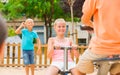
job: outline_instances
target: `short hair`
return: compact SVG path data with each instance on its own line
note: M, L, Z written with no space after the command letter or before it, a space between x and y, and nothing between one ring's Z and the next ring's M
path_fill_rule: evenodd
M34 22L33 19L29 18L25 20L25 22L29 20L33 22Z
M59 18L55 20L54 25L54 26L59 22L65 23L66 26L66 23L64 19L63 18Z
M0 15L0 48L1 46L5 40L7 36L7 28L5 19Z

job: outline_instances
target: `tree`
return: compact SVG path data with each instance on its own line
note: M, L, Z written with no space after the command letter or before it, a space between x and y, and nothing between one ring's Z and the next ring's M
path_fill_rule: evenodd
M73 6L74 16L80 18L82 15L82 7L85 0L76 0ZM70 7L68 1L69 0L61 0L61 6L64 11L64 12L69 13L70 13Z
M65 15L64 13L60 6L59 0L38 0L40 1L36 0L9 0L9 2L5 4L0 4L3 6L0 8L2 12L8 20L13 20L17 18L25 17L28 18L28 17L41 19L45 22L46 32L47 30L46 34L47 40L50 36L51 38L52 29L52 25L51 25L53 20L59 17L66 17L66 13ZM48 32L50 32L50 35L48 35Z
M15 32L14 28L10 27L9 26L8 33L9 38L11 36L15 36L16 35Z
M41 6L40 11L40 15L39 15L41 19L43 19L45 22L46 32L46 36L48 40L49 36L50 38L52 34L52 24L53 20L59 17L65 17L64 14L64 13L60 6L59 0L40 0L41 2L39 6L40 8Z

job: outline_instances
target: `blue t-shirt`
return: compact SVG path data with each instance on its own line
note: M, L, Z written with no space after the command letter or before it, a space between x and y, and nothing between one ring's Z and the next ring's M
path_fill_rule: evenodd
M29 31L28 29L22 29L22 50L34 50L34 43L33 42L34 38L38 38L38 37L37 33L33 31Z

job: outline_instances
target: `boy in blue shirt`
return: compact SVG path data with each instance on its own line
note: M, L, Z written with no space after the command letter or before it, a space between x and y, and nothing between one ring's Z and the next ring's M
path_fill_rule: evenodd
M22 43L23 57L24 63L25 65L26 75L29 75L29 68L30 66L32 75L34 75L34 42L33 44L34 37L37 41L38 48L37 53L37 54L41 54L41 43L39 38L37 34L37 33L32 30L34 25L34 21L31 19L27 19L26 21L21 23L21 24L17 29L15 32L17 34L22 34Z

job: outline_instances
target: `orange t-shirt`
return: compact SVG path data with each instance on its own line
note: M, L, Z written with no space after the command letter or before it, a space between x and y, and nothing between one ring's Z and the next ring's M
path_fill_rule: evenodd
M120 54L120 0L85 0L83 7L83 15L81 20L84 19L84 22L86 25L90 23L87 23L91 21L91 17L93 16L93 23L92 21L94 29L95 37L91 39L90 48L91 46L91 51L97 54L111 55L112 54Z

